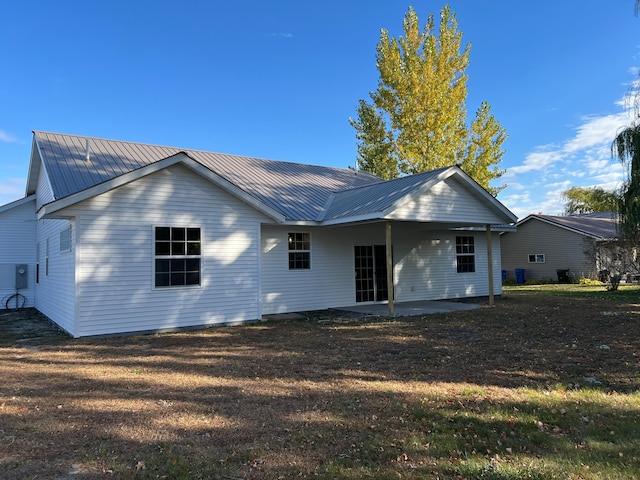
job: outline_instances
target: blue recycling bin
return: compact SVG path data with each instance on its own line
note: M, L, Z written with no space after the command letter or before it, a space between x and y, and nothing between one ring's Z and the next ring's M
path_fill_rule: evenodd
M524 284L525 282L525 269L515 269L515 275L516 283L519 284Z
M502 270L501 272L502 276L502 282L505 282L507 279L507 272L506 270Z

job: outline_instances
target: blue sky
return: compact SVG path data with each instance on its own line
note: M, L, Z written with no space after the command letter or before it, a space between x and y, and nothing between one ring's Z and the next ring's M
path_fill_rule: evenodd
M255 0L170 2L161 0L3 2L0 8L0 205L24 196L33 129L173 146L340 167L355 165L356 137L347 119L355 114L356 103L376 87L375 51L381 27L398 36L410 2L390 0ZM617 130L632 120L625 111L624 99L640 68L640 18L634 16L634 0L562 0L530 2L461 0L448 2L457 16L464 42L472 43L467 106L470 118L483 99L492 105L492 112L509 133L503 164L507 188L497 197L521 218L530 213L558 214L563 210L561 191L572 186L617 187L624 172L608 151ZM417 1L412 3L423 25L429 12L437 15L445 2Z

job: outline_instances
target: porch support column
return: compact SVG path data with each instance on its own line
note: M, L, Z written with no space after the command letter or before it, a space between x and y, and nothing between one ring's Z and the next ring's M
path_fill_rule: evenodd
M493 268L492 245L492 240L491 225L486 223L487 256L488 268L489 296L489 305L492 306L494 305L494 289Z
M388 300L389 315L392 316L394 315L394 297L393 270L392 247L392 232L391 221L386 221L386 252L387 274Z

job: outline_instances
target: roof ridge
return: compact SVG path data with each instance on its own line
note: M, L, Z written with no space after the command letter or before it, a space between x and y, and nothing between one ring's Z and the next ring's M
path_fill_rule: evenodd
M172 149L178 152L192 152L212 155L217 155L270 162L286 163L291 165L308 166L320 169L327 169L344 172L353 172L357 175L358 171L342 167L326 166L302 162L268 158L248 155L244 155L199 149L189 148L151 143L100 137L83 135L62 133L39 130L33 130L32 133L36 134L42 134L71 137L79 139L85 139L119 143L123 144L157 148ZM374 175L366 172L368 176L377 177Z

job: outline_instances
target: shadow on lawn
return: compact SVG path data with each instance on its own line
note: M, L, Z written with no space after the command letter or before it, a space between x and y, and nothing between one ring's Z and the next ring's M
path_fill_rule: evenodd
M0 351L2 422L0 433L0 474L4 478L75 473L84 478L99 478L111 469L120 478L225 478L269 478L319 474L319 478L406 475L415 473L448 475L470 472L469 457L476 457L485 465L495 453L545 459L548 464L571 457L594 468L613 462L634 462L639 442L617 444L609 432L638 426L638 413L623 405L609 406L594 398L574 398L573 393L588 385L613 393L638 390L638 316L633 306L551 299L532 305L517 297L502 300L497 307L421 318L360 320L344 319L320 323L317 318L168 334L73 340L61 338L38 349L7 347ZM571 392L548 400L497 400L492 391L506 387ZM545 474L543 467L534 466L530 472Z

